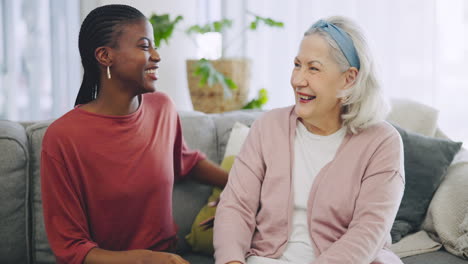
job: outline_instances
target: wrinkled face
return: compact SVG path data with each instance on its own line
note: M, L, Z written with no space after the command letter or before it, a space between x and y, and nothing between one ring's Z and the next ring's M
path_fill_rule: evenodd
M297 115L305 121L313 122L325 118L340 118L341 103L337 96L340 90L345 89L346 83L346 79L345 74L341 72L338 65L331 57L328 43L320 36L316 34L312 34L304 37L300 45L298 53L294 61L294 66L291 78L291 83L295 96L296 105L295 110Z
M157 70L160 57L154 45L153 29L151 24L146 20L142 19L134 23L122 26L122 31L117 40L117 46L112 50L113 54L113 62L111 68L112 79L116 79L122 82L125 89L130 89L137 94L152 92L156 90L155 84L158 77Z

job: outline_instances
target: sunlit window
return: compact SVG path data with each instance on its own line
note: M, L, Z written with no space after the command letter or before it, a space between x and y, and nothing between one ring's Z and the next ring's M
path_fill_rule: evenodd
M214 60L221 58L222 54L222 37L221 33L213 32L206 33L197 35L196 41L197 43L197 59L203 58L207 59Z

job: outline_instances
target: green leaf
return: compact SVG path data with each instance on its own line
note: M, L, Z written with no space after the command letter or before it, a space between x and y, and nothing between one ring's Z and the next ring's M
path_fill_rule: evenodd
M279 21L274 20L270 18L258 16L259 15L254 15L255 19L251 23L249 28L252 30L254 30L258 29L259 24L264 24L271 27L278 27L282 28L284 25L284 23Z
M212 86L219 83L222 87L224 91L224 95L231 98L232 94L231 90L237 89L237 86L233 80L227 77L216 69L211 62L205 59L200 59L196 64L193 73L194 77L195 76L201 77L198 85L201 86L207 85L211 87Z
M253 99L246 104L242 109L261 109L263 105L267 103L268 99L268 93L266 89L260 89L258 93L258 97Z
M163 41L167 44L173 33L175 27L177 23L179 23L184 18L182 16L178 16L173 20L171 22L170 16L167 14L160 15L154 14L153 13L149 19L149 20L153 27L153 31L155 44L158 48L160 46L162 41Z
M225 82L229 88L229 89L233 90L237 89L237 85L232 79L225 77L224 80Z
M252 21L250 25L250 28L251 30L255 30L257 28L258 22L256 21Z
M186 33L190 35L194 33L198 34L202 34L210 32L221 32L228 28L232 26L232 20L226 19L222 19L222 20L211 22L213 23L208 23L204 25L194 25L190 27L186 30Z

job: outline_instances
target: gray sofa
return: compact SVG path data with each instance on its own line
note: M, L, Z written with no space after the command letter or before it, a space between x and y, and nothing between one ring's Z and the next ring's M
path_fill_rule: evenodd
M19 123L8 121L0 121L0 251L0 263L55 263L54 257L49 247L44 229L40 188L40 176L39 172L41 144L44 133L51 121L46 121L34 123ZM223 114L204 114L196 112L180 112L184 136L189 146L203 151L210 160L220 163L222 159L232 125L236 120L249 125L262 113L254 112L237 111ZM179 253L191 263L214 263L212 256L204 256L192 252L184 239L185 235L189 233L193 220L200 209L205 203L211 192L211 187L188 181L176 184L173 197L174 205L174 216L179 227ZM405 258L402 260L407 264L421 264L425 263L444 264L468 263L440 249L439 251Z

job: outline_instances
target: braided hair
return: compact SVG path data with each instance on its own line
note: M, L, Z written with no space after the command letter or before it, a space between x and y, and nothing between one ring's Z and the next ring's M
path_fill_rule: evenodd
M146 18L139 10L127 5L112 4L99 7L91 11L87 16L83 22L79 34L79 50L84 70L83 79L74 105L85 104L95 99L99 93L100 85L100 75L99 64L95 57L95 51L97 47L104 46L117 47L117 41L123 30L123 26L127 25Z

